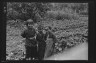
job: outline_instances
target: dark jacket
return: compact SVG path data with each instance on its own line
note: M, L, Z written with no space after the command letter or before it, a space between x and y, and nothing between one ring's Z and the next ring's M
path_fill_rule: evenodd
M34 28L31 29L27 29L20 35L24 38L26 38L26 40L25 45L29 46L33 46L31 45L35 46L37 43L36 38L35 40L36 32Z
M39 32L37 35L36 40L39 41L45 41L46 40L45 36L47 35L43 34L43 32L41 30L37 32Z

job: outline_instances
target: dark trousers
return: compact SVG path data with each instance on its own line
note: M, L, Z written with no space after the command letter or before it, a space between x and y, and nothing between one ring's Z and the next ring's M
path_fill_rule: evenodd
M45 41L39 41L38 46L38 56L39 60L42 60L44 57L46 44Z
M36 47L30 46L32 47L28 46L25 46L26 50L26 58L31 58L29 57L34 58L32 57L36 58L38 56L37 53L37 47L35 46Z

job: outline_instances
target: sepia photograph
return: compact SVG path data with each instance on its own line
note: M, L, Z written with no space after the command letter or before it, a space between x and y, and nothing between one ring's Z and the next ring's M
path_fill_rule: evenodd
M7 20L6 21L6 60L88 60L88 25L89 19L88 21L89 16L88 7L88 3L67 3L61 2L63 3L57 2L7 2L6 9L7 14L6 15Z

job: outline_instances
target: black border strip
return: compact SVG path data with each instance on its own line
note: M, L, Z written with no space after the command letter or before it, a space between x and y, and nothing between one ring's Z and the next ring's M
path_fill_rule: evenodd
M79 2L82 3L82 2L88 2L89 3L89 33L88 34L89 36L88 36L88 42L89 42L89 60L88 61L93 61L94 60L94 54L95 53L94 50L95 50L95 43L94 42L95 42L95 13L96 11L95 11L95 4L94 1L91 0L91 1L80 0L80 1L78 1L76 0L76 1L75 0L73 1L71 0L71 1L69 0L66 1L64 0L64 1L62 1L63 2L65 3L65 2L72 3L72 2L79 3ZM1 58L2 62L22 62L22 61L5 61L5 57L7 56L5 54L6 54L6 13L4 13L3 9L4 10L4 6L6 6L6 1L5 2L2 2L0 3L1 5L0 6L1 7L3 12L1 12L2 14L0 14L3 17L1 18L1 50L2 52L1 53L2 53L1 55L2 55L2 58ZM47 61L47 62L63 62L63 61L55 61L53 60L53 61ZM61 2L61 1L48 1L48 2ZM71 62L71 61L67 61L67 62ZM12 0L14 3L15 1ZM24 61L24 62L27 62L27 61ZM42 61L39 61L39 62L42 62ZM75 62L78 62L78 61L75 61ZM79 61L81 63L82 61ZM84 62L87 62L87 61L84 61ZM19 2L21 2L20 0ZM28 61L29 63L30 61ZM44 62L46 62L45 60ZM72 62L74 62L73 60ZM47 1L44 1L47 2ZM38 62L38 61L35 61ZM36 1L36 0L35 0ZM8 2L8 1L7 2ZM9 1L10 2L10 1ZM25 1L26 2L26 1Z

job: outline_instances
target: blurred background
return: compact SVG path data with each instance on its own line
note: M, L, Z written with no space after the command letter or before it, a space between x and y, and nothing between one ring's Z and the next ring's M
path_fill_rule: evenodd
M26 28L24 24L26 21L27 20L31 18L35 21L34 22L41 24L45 27L47 26L51 26L52 27L52 31L54 35L55 34L58 40L57 44L56 42L55 44L54 53L55 54L59 53L65 50L81 43L88 42L88 3L55 3L47 2L49 3L45 2L47 3L40 2L42 3L36 2L7 2L7 6L6 9L7 9L6 11L4 10L7 14L6 15L7 19L6 24L7 22L6 33L6 60L23 60L21 59L25 58L25 53L26 55L24 44L22 41L23 39L20 35L22 31L24 31Z

